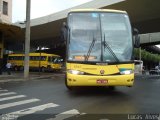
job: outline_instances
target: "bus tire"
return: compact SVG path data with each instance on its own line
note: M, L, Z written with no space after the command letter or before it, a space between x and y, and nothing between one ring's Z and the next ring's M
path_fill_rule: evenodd
M65 85L68 90L72 91L74 87L70 86L68 86L67 81L67 75L65 73Z
M67 89L70 91L72 91L74 87L73 87L66 85Z

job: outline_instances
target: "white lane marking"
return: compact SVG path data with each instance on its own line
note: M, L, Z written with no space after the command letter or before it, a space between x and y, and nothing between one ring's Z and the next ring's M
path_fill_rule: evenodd
M25 100L11 103L4 104L0 105L0 109L2 109L16 106L25 104L34 102L41 101L38 99L28 99L30 100Z
M6 93L1 93L0 96L10 95L17 94L14 92L10 92Z
M9 100L18 98L27 97L24 95L16 95L18 96L14 96L2 98L0 100L1 101Z
M74 116L80 114L78 110L74 109L67 111L61 113L55 116L57 117L54 118L50 118L46 120L63 120Z
M0 90L0 92L7 92L9 90Z
M8 114L22 114L20 115L30 114L34 113L38 111L42 111L48 108L56 107L60 105L52 103L48 103L46 104L45 104L33 107L22 110L10 113Z
M39 111L42 111L48 108L51 108L59 106L60 105L52 103L48 103L46 104L45 104L33 107L25 109L19 111L11 112L13 113L4 114L1 116L0 117L4 117L2 118L6 117L7 119L7 116L14 116L14 119L20 117L30 114L32 114Z

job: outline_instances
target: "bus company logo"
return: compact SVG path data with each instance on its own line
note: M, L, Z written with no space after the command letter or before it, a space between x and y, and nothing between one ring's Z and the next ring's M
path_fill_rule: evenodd
M106 72L104 70L100 70L100 74L102 74L102 75Z

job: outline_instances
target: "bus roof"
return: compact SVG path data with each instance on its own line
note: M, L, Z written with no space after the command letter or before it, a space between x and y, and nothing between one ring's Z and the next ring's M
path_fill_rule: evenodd
M108 12L119 13L123 13L127 14L127 12L125 11L120 10L108 9L73 9L69 12Z
M53 54L44 53L29 53L29 56L40 56L40 55L41 54L41 56L53 56L60 57L59 55ZM9 54L9 56L24 56L24 54Z

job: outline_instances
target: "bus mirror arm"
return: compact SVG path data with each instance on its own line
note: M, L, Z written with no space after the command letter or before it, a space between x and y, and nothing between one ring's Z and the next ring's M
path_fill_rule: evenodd
M139 48L140 46L140 38L138 29L134 28L133 30L134 40L134 46L135 48Z

